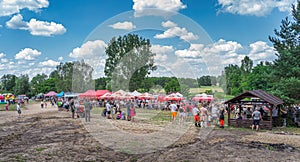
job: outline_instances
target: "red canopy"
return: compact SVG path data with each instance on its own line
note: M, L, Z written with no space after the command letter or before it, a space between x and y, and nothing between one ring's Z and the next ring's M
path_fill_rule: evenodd
M180 95L177 93L173 93L171 94L166 96L165 99L167 101L179 101L183 100L183 99L182 95Z
M81 97L96 97L96 91L94 90L89 90L84 93L78 95Z
M114 98L111 93L112 92L108 92L104 94L99 98L102 99L113 99Z
M153 98L153 95L149 93L144 93L139 96L137 97L140 99L147 99L148 100Z
M111 91L107 90L97 90L96 93L96 97L98 98L105 94L105 93L109 93Z
M212 95L200 94L202 95L197 95L191 99L194 101L210 101L214 100L213 96Z

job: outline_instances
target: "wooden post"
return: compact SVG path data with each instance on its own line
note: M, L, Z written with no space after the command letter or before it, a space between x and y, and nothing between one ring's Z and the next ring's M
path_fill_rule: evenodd
M280 122L281 121L280 115L281 116L281 105L278 106L278 117L277 117L276 126L279 126L280 127L281 126L281 122ZM278 124L278 125L277 125Z
M270 129L272 130L273 123L272 120L272 111L274 107L272 103L270 109Z

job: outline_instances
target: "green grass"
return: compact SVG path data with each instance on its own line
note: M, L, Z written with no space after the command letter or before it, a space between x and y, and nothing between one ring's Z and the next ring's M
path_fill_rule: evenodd
M158 113L149 120L156 121L171 121L171 112L169 111L162 111Z
M191 88L190 91L191 94L198 94L205 93L207 89L208 90L212 90L212 92L224 92L222 88L218 86L202 86L199 88Z
M286 132L298 134L300 135L300 129L296 127L273 127L272 132L283 132L281 131Z

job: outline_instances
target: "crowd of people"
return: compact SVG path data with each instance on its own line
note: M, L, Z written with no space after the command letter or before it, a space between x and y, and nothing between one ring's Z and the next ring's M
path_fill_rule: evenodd
M56 98L50 98L46 103L45 99L41 101L41 108L47 108L47 102L50 102L51 107L61 107L71 112L72 114L72 118L78 117L84 117L87 122L90 122L91 110L95 107L104 107L103 112L101 112L102 116L108 119L135 121L136 109L148 109L166 111L170 111L170 118L173 124L179 121L180 124L186 121L190 121L192 116L196 127L200 127L219 126L220 128L224 128L224 123L225 115L228 109L225 105L220 102L214 102L176 101L164 101L140 99L110 100L100 100L84 98L85 99L73 98L60 99ZM272 109L272 115L265 106L265 108L261 107L244 107L240 110L236 107L231 108L235 119L252 119L253 121L252 129L259 130L260 120L266 120L271 115L274 122L278 117L278 110L280 110L281 118L283 121L283 126L285 127L287 122L286 122L288 111L283 108L280 109L276 108ZM294 107L293 120L297 122L297 114L300 109L298 107ZM19 113L21 114L20 108L17 108Z
M85 117L85 119L88 123L90 120L90 114L91 110L95 107L105 107L101 113L102 116L108 119L135 121L136 109L146 109L153 110L170 111L170 117L172 122L176 123L177 117L180 124L184 122L189 120L193 115L194 117L195 126L203 127L207 127L213 125L218 125L224 128L224 108L221 103L215 104L211 102L207 102L199 103L201 102L183 101L166 101L160 102L156 100L137 99L117 100L94 100L86 98L87 99L70 99L62 100L61 107L71 112L72 114L72 118L78 117ZM57 105L57 99L50 99L50 105ZM46 108L46 102L41 100L41 108Z

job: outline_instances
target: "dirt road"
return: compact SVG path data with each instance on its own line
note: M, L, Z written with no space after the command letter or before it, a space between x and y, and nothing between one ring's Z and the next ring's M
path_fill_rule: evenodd
M87 125L80 119L71 119L69 112L60 112L55 108L40 109L38 103L23 111L23 117L18 119L16 112L0 112L0 161L157 161L258 161L299 161L300 157L300 135L287 135L273 134L268 132L258 133L250 131L231 129L198 129L190 127L173 143L166 147L162 147L153 152L148 152L136 154L136 152L129 152L125 150L119 150L114 147L110 147L94 136L95 132L91 131L91 127L100 129L96 127L98 123L104 122L108 122L114 125L118 124L118 129L129 134L139 135L141 137L146 137L146 135L161 130L161 126L153 125L144 121L142 122L138 120L135 124L127 121L109 121L96 115L92 115L92 122ZM101 134L101 132L114 131L115 127L106 127L102 126L97 135L105 135L105 133ZM142 138L135 142L139 145L144 142ZM162 137L155 136L158 141ZM115 143L116 145L120 144L122 146L126 141L123 143ZM202 137L206 133L205 138Z

